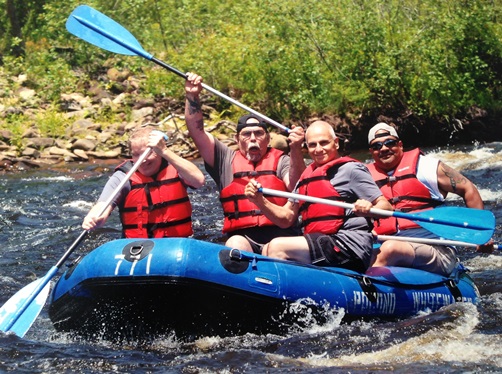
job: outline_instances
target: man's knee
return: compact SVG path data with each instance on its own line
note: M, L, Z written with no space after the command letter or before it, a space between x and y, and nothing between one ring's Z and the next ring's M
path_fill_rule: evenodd
M244 251L252 252L252 250L251 246L249 242L244 236L238 235L234 235L227 240L225 244L228 247L238 249Z
M413 261L414 255L413 247L409 243L405 242L389 240L384 242L380 247L377 254L374 266L408 266Z
M278 238L273 238L269 243L264 246L263 250L263 254L270 257L279 258L284 258L284 255L283 246L280 239Z

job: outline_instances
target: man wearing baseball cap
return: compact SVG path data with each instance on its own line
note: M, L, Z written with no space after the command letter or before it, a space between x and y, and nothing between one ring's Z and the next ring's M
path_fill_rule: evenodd
M462 197L467 207L479 209L483 209L484 205L480 195L475 185L459 172L437 159L430 156L426 156L417 148L406 152L395 128L385 123L378 123L370 129L368 136L369 149L374 162L367 165L375 181L396 211L408 212L421 211L433 208L442 205L448 193L454 193ZM446 246L422 244L393 240L383 242L372 266L397 266L410 267L445 275L449 275L456 266L457 256L455 248ZM410 220L390 217L378 219L375 223L374 232L378 235L392 235L408 237L438 239L438 237ZM478 247L478 251L493 251L493 246L488 245Z
M303 127L294 127L288 136L290 151L289 156L269 146L270 136L266 123L254 114L243 115L238 121L235 138L239 150L232 150L204 129L203 117L199 95L202 89L202 77L188 72L185 87L186 96L185 115L188 130L204 161L206 170L215 181L220 192L220 200L224 213L223 231L227 236L226 246L256 253L261 253L261 247L275 237L299 235L296 225L286 228L279 228L264 216L255 204L251 203L244 194L244 189L249 180L253 178L259 180L262 185L268 188L291 192L305 167L302 150L304 135ZM284 198L271 197L270 200L278 203L285 202Z

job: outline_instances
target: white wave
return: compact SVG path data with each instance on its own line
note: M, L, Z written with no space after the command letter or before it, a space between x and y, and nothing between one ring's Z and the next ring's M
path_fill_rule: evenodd
M498 253L496 253L501 251L497 251L492 254L488 255L480 255L473 258L465 261L464 264L470 270L474 272L483 272L491 270L498 270L502 269L502 256Z
M421 335L393 345L388 348L377 351L351 354L335 358L325 357L313 357L302 359L312 365L324 367L332 367L360 365L362 367L377 365L382 368L386 363L390 367L402 366L411 363L428 363L433 362L437 364L465 362L470 363L491 362L495 365L502 365L502 356L500 352L500 339L497 335L491 336L476 333L476 328L479 323L479 313L475 305L467 303L461 305L462 314L453 321L445 323L442 327L433 329Z
M63 205L63 207L77 208L78 209L83 210L87 210L91 208L94 204L94 202L83 201L81 200L75 200L77 201L72 201Z
M61 182L72 181L75 179L74 178L67 176L66 176L60 175L62 176L44 177L39 177L31 178L31 177L22 179L25 181L31 182L32 181L54 181Z
M426 154L439 159L454 168L460 171L465 170L502 169L502 143L490 143L482 146L475 146L464 149L451 151L451 149L443 150L435 150L425 151Z

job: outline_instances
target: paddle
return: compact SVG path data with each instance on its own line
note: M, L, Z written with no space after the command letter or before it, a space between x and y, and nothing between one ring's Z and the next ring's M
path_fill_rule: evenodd
M370 209L370 213L376 216L383 217L393 217L402 218L415 221L421 226L431 232L440 237L468 242L481 245L486 243L492 238L495 227L495 218L492 212L485 210L457 207L445 207L414 213L404 213L400 212L383 210L374 208ZM259 188L263 194L301 200L309 202L336 206L348 209L353 209L354 205L352 204L298 194L285 192L266 188ZM471 222L463 221L464 217Z
M71 13L66 23L66 27L69 32L82 39L94 45L111 52L127 55L137 55L153 62L161 66L187 80L187 75L162 61L157 59L145 51L140 44L131 33L115 21L96 10L86 5L80 5ZM257 116L272 125L289 133L290 129L268 117L252 109L203 83L202 87L206 90Z
M73 243L56 265L52 267L44 277L31 283L19 291L4 304L0 310L0 330L4 332L13 332L17 335L22 338L40 313L45 303L50 288L49 282L55 275L71 254L83 240L89 231L85 229ZM141 155L119 185L105 203L98 215L98 217L103 214L119 193L135 171L139 168L141 164L151 152L151 148L147 148Z
M379 241L395 240L400 241L419 243L435 245L454 246L471 247L475 248L479 245L476 244L459 241L439 239L421 238L411 237L407 237L388 235L377 235L376 239ZM493 244L493 248L497 250L502 250L502 245Z

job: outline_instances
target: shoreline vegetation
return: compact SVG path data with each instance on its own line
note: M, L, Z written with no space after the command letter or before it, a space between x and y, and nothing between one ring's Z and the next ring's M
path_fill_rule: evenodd
M203 76L206 84L287 126L306 125L319 117L332 124L347 153L351 150L366 148L367 131L378 121L395 125L407 146L442 146L502 141L502 4L488 0L460 1L383 2L376 0L357 2L351 0L306 2L294 0L256 2L251 0L161 2L150 0L117 1L89 0L88 4L126 27L149 53L183 71L193 71ZM198 158L198 153L187 133L183 117L184 95L182 78L142 58L109 53L70 34L65 28L66 19L80 3L76 1L30 0L20 2L10 1L0 3L6 17L0 20L0 173L37 167L51 167L65 163L122 158L127 155L127 139L130 130L143 124L155 124L170 137L174 151L186 158ZM215 136L232 145L236 121L243 112L224 100L208 94L202 97L205 125ZM271 126L276 147L286 147L285 138Z

